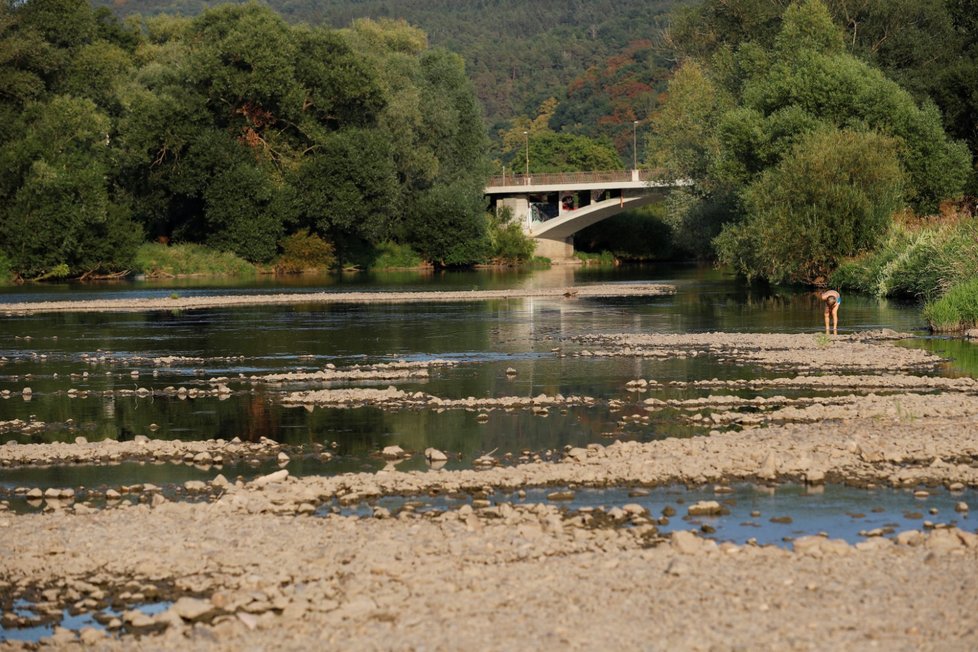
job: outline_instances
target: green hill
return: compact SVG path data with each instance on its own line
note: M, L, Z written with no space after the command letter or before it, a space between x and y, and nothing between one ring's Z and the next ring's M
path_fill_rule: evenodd
M515 116L536 116L542 103L553 96L560 103L551 120L550 128L610 139L627 159L631 154L633 120L645 120L655 107L670 65L660 44L669 12L677 6L694 4L691 0L538 0L532 3L521 0L273 0L267 4L290 21L344 28L359 18L403 20L426 31L432 46L442 46L462 56L483 106L492 137ZM203 0L118 0L102 3L121 15L171 13L194 16L206 8L220 3Z

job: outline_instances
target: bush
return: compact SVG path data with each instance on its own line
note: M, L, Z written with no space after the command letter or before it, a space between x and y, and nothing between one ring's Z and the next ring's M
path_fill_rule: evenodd
M525 234L520 225L512 220L512 212L508 209L502 209L498 216L488 214L488 233L490 245L490 262L505 264L518 264L528 262L533 256L536 245L532 238Z
M252 276L258 272L253 265L231 253L221 252L196 244L180 244L168 246L160 243L146 243L137 250L134 269L151 277L163 277L193 275Z
M741 194L747 217L742 223L728 225L714 241L720 261L750 278L759 277L775 282L815 282L837 266L840 259L875 248L887 231L891 215L900 206L904 177L897 158L897 141L878 134L828 128L814 132L800 140L776 167L768 169Z
M936 332L949 332L965 330L971 328L978 327L978 277L954 286L942 298L924 305L923 316L929 323L932 330Z
M578 251L573 255L580 260L586 265L591 265L603 267L614 267L618 262L614 255L608 251L603 251L599 253L582 252Z
M6 285L13 282L14 278L12 267L8 258L4 253L0 252L0 285Z
M284 238L279 244L282 252L273 264L276 272L286 274L327 270L336 265L335 247L315 234L311 234L307 228Z
M379 269L417 268L425 265L425 260L408 245L399 244L392 241L387 241L379 244L376 248L377 256L371 265L372 268Z

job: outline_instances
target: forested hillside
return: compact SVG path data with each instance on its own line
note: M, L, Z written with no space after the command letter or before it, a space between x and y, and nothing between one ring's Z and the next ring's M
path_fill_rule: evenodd
M609 139L626 160L631 160L633 120L645 121L656 106L671 66L667 50L661 47L669 12L678 6L694 4L690 0L396 0L269 0L268 4L290 21L346 28L360 17L402 19L426 32L432 46L443 47L461 55L485 112L491 137L496 138L515 116L535 117L548 97L561 101L550 117L550 129ZM194 15L219 0L112 0L97 0L120 15L168 13Z

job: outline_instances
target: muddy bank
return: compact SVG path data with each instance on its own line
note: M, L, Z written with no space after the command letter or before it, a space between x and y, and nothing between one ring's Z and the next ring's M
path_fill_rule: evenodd
M893 341L912 337L885 329L831 337L809 334L729 333L587 335L569 339L582 348L573 354L586 357L632 357L678 359L708 355L723 362L810 371L859 371L878 370L903 371L933 367L945 361L938 356L923 350L893 346Z
M262 305L330 304L345 303L361 304L482 301L533 298L569 299L644 296L660 296L674 294L674 286L658 284L605 284L566 287L498 290L476 290L461 292L424 291L406 292L301 292L282 294L208 296L141 299L126 299L0 303L0 312L10 315L49 312L131 312L165 310L188 310L204 308L225 308Z

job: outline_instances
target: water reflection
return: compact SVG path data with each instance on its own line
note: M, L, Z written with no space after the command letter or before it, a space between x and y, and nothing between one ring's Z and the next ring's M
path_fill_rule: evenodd
M754 378L772 374L762 369L719 364L707 356L672 360L574 358L568 338L582 334L715 331L818 332L821 328L821 304L806 290L749 285L708 266L652 266L610 269L562 268L531 272L496 271L372 274L337 277L258 278L231 286L231 292L390 289L489 289L594 283L665 282L677 285L675 296L647 298L503 300L429 304L261 306L179 312L48 314L5 317L0 342L0 389L12 393L0 402L0 422L18 419L36 424L36 434L0 433L4 440L49 441L129 439L138 434L181 439L234 438L254 441L265 437L293 444L337 442L339 455L364 462L369 453L391 443L415 451L430 446L468 456L498 448L502 451L542 450L618 438L645 440L689 434L695 430L665 411L639 427L620 428L620 415L604 407L538 416L528 411L494 412L486 423L461 410L434 412L283 408L281 393L304 386L281 387L248 380L253 375L399 360L451 359L457 366L433 370L430 379L396 383L400 388L450 398L576 394L624 400L629 409L641 410L642 396L625 393L625 383L638 377L672 380ZM24 299L167 293L175 289L204 293L227 292L227 285L193 279L89 286L60 285L14 288L8 294ZM922 326L917 307L848 295L841 319L844 331L886 327L909 332ZM975 346L961 342L914 340L912 346L941 347L957 360L941 373L977 373ZM234 389L232 396L195 398L157 395L167 387L209 387L210 379L221 379ZM119 394L141 387L158 394L144 398ZM177 358L166 365L153 362L164 355ZM682 399L692 390L663 396ZM20 393L30 386L30 400Z

